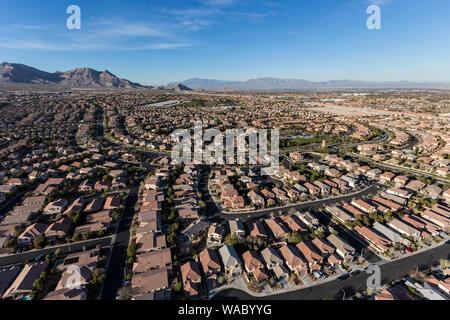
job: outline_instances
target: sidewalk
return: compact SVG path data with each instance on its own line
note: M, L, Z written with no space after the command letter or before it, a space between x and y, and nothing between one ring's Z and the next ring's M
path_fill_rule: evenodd
M241 290L252 296L257 297L265 297L299 290L307 288L312 287L332 281L336 280L340 276L346 272L340 271L336 275L322 279L315 280L314 282L305 275L301 280L303 284L296 287L289 279L281 280L280 283L282 283L283 287L282 289L276 290L271 289L269 285L266 285L262 293L257 293L249 290L241 276L235 279L233 283L228 285L222 286L211 291L209 293L208 299L212 299L215 295L224 290L229 289L236 289Z
M256 293L248 289L242 277L237 278L234 283L214 289L210 291L208 299L213 298L218 293L227 289L236 289L241 290L254 297L265 297L295 291L320 285L329 282L337 280L337 278L345 274L349 274L357 270L364 272L366 265L363 268L356 265L352 265L352 268L347 272L338 269L337 274L326 278L327 279L320 279L313 281L306 275L300 280L305 284L298 286L294 286L289 280L279 281L284 285L283 289L277 290L267 289L268 285L267 284L262 293ZM403 255L400 258L396 259L383 260L375 264L379 266L386 264L416 255L443 245L447 241L450 239L448 235L444 240L438 243L434 242L432 246L423 248L415 252Z

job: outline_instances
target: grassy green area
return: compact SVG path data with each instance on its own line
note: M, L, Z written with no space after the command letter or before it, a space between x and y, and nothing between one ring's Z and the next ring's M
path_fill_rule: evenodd
M183 104L184 106L189 107L205 107L207 102L206 100L200 99L194 99L190 101Z
M319 136L308 138L300 138L302 137L291 139L281 140L280 143L280 147L283 148L287 148L298 147L310 144L316 143L320 143L324 140L326 141L327 145L343 143L343 139L341 137L329 135L321 135L323 136Z
M302 175L304 175L308 180L310 183L317 181L317 180L322 181L326 179L326 175L325 174L314 169L312 169L308 167L303 164L297 163L292 169L297 171Z

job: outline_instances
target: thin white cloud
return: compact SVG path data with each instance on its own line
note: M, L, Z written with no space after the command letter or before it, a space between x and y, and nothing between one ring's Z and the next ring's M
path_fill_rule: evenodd
M242 7L246 3L232 0L201 0L202 5L196 7L171 9L163 8L159 9L155 18L148 21L126 21L117 19L99 18L91 17L88 22L83 22L81 30L66 30L64 25L38 24L14 24L0 28L0 48L31 50L47 50L106 51L151 50L180 49L199 45L200 42L187 39L189 32L195 32L215 26L239 22L254 23L262 23L275 12L267 9L267 2L263 11L253 10L245 11Z
M192 42L181 39L170 32L146 23L140 22L131 22L108 20L97 20L83 24L81 30L72 31L53 25L13 25L14 33L0 31L0 47L10 49L33 50L62 51L119 51L142 50L165 50L183 48L192 46ZM4 30L13 30L9 27Z
M207 5L212 6L230 6L234 4L235 4L235 0L201 0L201 2Z
M48 28L48 25L42 24L38 25L26 24L17 23L9 26L10 29L21 30L43 30Z
M35 50L47 50L58 51L63 49L63 47L59 46L56 44L47 42L33 41L25 41L10 39L1 39L0 42L0 46L1 48L12 49Z
M189 43L161 43L163 42L148 43L136 45L115 45L111 43L73 42L62 42L60 43L32 41L21 41L10 39L2 39L0 42L0 48L20 50L31 50L54 51L127 51L150 50L172 50L176 49L187 48L192 45Z
M228 8L210 7L199 7L197 8L171 9L161 9L161 12L173 16L178 21L180 27L185 27L190 31L198 31L204 29L213 25L217 25L230 22L235 23L242 21L246 21L250 23L260 23L265 21L269 17L277 13L273 10L268 11L267 8L262 12L238 10Z
M196 19L192 19L194 20L185 20L181 22L182 26L186 28L187 30L192 31L198 31L210 26L214 24L214 22L210 20Z
M384 6L389 4L395 1L393 0L369 0L368 3L373 5L373 4L375 5Z
M133 23L121 21L107 20L100 20L93 22L89 23L89 27L104 27L101 29L95 31L103 33L101 34L119 35L135 37L149 37L170 38L174 37L172 34L157 27L144 23L137 22Z

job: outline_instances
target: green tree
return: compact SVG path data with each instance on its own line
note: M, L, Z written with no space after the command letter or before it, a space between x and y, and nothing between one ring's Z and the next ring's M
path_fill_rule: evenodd
M42 279L36 279L33 284L33 286L37 291L41 291L43 288L43 283Z
M177 292L180 292L182 288L182 285L180 281L176 281L173 285L173 289Z
M448 268L450 268L450 260L446 259L443 259L443 258L439 260L440 265L441 267L444 271Z
M45 243L45 238L42 236L40 236L35 239L34 238L33 244L34 248L38 249L42 249L44 247Z
M133 261L133 263L136 256L137 250L137 244L135 242L131 242L129 246L128 245L127 253L128 257L132 259Z
M74 242L81 241L82 239L82 235L80 233L76 233L72 238L73 243Z
M168 217L169 222L170 221L174 221L177 217L176 209L173 207L171 208L170 209L170 213Z
M95 285L101 285L104 281L106 276L104 272L99 268L97 268L93 271L92 276L92 278L90 282L90 284Z
M228 245L234 246L239 244L240 242L239 238L235 235L230 233L231 234L227 234L224 241L225 244Z
M295 243L295 244L299 243L303 241L303 237L297 232L293 232L289 234L289 240L291 243Z

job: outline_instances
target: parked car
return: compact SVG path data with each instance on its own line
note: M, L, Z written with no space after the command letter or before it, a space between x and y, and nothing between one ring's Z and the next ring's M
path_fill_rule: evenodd
M337 280L340 281L347 280L345 279L349 278L350 275L349 274L345 274L343 275L338 277Z
M323 276L319 271L315 270L314 269L313 274L316 279L320 279L324 277Z
M445 276L441 270L432 270L431 273L432 274L439 279L445 278Z
M358 269L358 270L353 271L351 274L352 276L357 275L362 271Z

